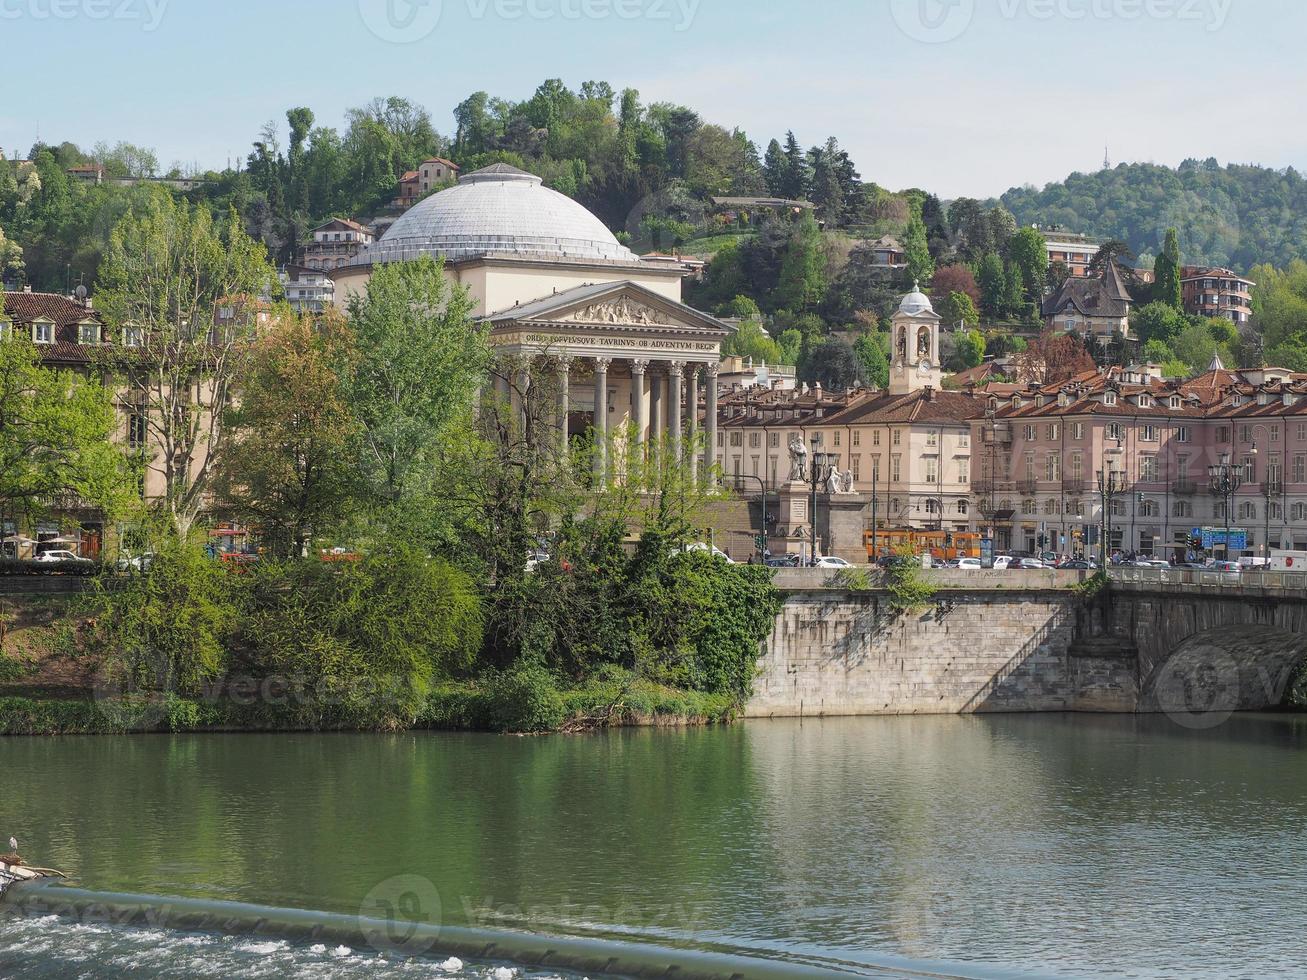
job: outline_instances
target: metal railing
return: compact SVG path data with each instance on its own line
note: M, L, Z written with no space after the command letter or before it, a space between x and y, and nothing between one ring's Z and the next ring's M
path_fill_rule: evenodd
M1254 589L1273 589L1298 592L1307 591L1307 572L1295 572L1254 568L1235 570L1197 569L1172 569L1123 566L1115 566L1108 569L1109 579L1115 583L1145 586L1149 585L1194 586L1230 591Z

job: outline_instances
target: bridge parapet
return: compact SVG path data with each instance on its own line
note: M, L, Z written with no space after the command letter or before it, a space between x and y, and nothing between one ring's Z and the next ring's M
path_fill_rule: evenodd
M1109 569L1109 578L1113 588L1121 591L1190 592L1196 589L1208 593L1215 593L1232 597L1294 599L1307 601L1307 572L1247 570L1242 572L1199 569L1167 569L1123 566Z

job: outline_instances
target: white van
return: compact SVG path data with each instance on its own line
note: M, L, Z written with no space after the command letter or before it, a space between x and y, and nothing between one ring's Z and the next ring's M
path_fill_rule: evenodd
M1272 549L1269 564L1270 571L1307 571L1307 551L1300 551Z

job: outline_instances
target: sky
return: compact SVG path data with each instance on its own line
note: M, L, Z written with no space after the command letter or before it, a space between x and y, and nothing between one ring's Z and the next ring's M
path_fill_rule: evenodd
M863 178L893 189L920 186L945 197L998 195L1013 185L1043 184L1102 166L1105 148L1113 163L1143 161L1175 165L1187 157L1307 169L1307 129L1300 118L1307 92L1300 40L1307 35L1307 3L1298 0L453 0L0 0L0 31L9 95L0 106L0 145L11 158L39 138L80 144L123 140L154 148L162 163L218 169L245 156L260 127L298 105L311 107L319 125L343 126L344 111L376 96L401 95L428 107L439 132L453 135L452 108L473 90L524 100L544 78L559 77L574 88L590 78L640 90L642 100L686 103L709 122L744 129L760 146L792 129L805 147L834 135L851 154Z

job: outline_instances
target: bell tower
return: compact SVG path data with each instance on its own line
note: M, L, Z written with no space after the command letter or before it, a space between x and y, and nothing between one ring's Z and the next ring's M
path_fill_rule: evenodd
M943 375L939 344L939 331L940 317L935 313L928 297L920 291L919 284L915 283L913 291L904 296L892 318L889 393L898 395L907 394L928 387L940 390Z

